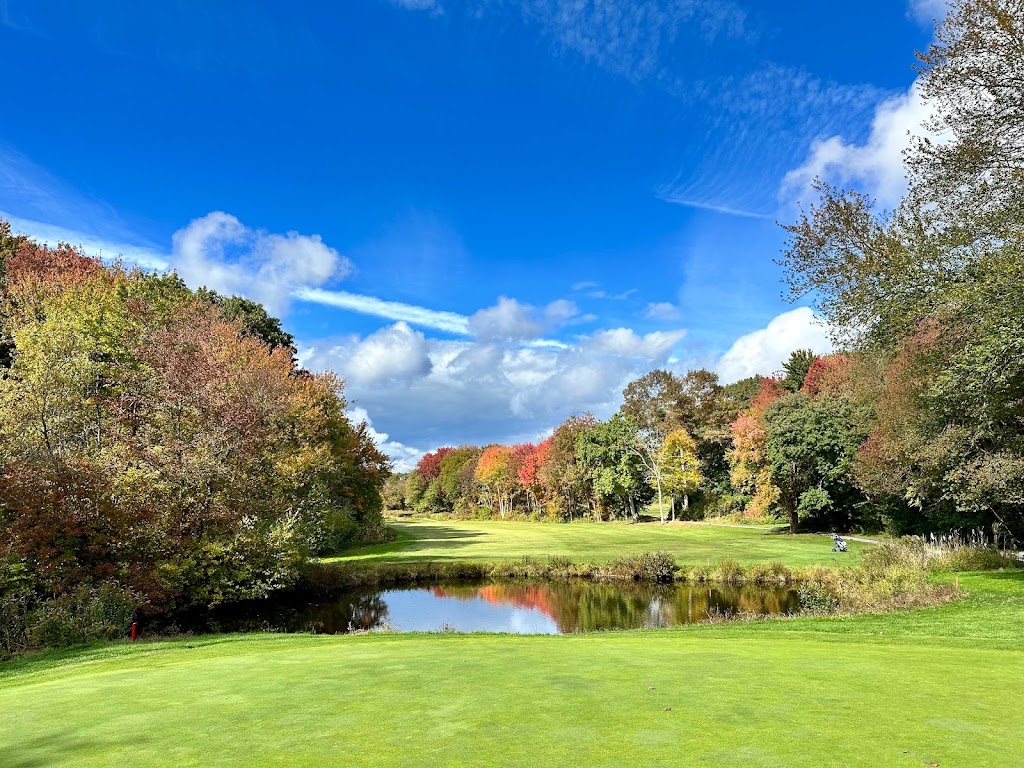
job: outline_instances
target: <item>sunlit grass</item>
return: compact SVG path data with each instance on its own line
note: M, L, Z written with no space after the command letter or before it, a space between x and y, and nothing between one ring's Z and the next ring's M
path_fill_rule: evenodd
M951 605L902 613L834 619L800 619L561 637L522 637L495 635L234 636L119 646L38 657L0 667L0 766L226 766L281 765L424 766L428 765L589 766L717 765L730 766L919 766L926 763L981 768L1023 765L1024 726L1024 573L962 576L961 587L972 596Z
M825 536L803 534L794 536L773 527L733 527L678 523L665 525L658 523L629 524L615 523L550 524L512 521L460 521L405 520L391 523L399 538L395 541L342 553L328 561L362 561L381 562L473 560L482 561L560 556L579 561L605 561L653 551L664 551L673 554L681 565L695 565L733 559L741 563L780 561L792 566L813 565L845 566L859 562L864 544L852 540L847 554L832 553L832 540Z

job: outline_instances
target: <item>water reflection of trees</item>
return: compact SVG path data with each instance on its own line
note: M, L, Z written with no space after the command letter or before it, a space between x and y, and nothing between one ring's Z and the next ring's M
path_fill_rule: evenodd
M379 629L387 626L389 622L389 608L381 592L352 594L328 603L319 603L312 605L307 617L308 624L307 631L334 634L354 630L364 630Z
M498 583L481 586L439 586L430 590L435 597L464 600L482 599L493 605L537 610L552 618L560 631L566 633L616 629L667 626L706 621L710 615L762 614L781 614L796 610L797 599L793 591L753 587L707 586L660 586L631 583L604 584L577 581L538 584Z
M711 615L779 614L795 611L799 600L793 590L721 585L649 585L634 583L598 583L581 581L538 583L513 582L435 586L427 590L409 590L422 596L421 613L436 617L436 625L458 622L445 614L444 600L474 601L479 599L497 607L536 610L551 618L561 633L679 625L704 621ZM293 632L342 633L353 630L380 629L389 625L390 616L386 593L362 590L338 596L330 601L304 603L295 599L237 604L219 611L215 623L206 625L207 630L234 631L272 630Z

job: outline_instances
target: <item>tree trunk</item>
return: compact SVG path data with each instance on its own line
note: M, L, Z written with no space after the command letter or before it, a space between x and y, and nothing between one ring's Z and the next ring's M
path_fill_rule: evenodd
M790 527L790 533L794 534L798 533L799 514L797 509L794 505L789 511Z
M661 483L660 478L657 478L658 493L659 507L659 513L662 525L666 523L665 513L663 507L663 500Z

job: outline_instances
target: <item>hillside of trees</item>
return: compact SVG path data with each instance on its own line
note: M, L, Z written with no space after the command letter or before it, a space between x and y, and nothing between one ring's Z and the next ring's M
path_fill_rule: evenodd
M885 529L896 533L941 531L979 526L1007 540L1024 541L1024 60L1024 25L1021 14L994 2L963 2L953 8L919 62L919 86L933 118L904 154L909 189L895 211L883 211L863 192L815 183L817 198L790 226L781 264L793 299L809 299L829 324L843 353L818 359L807 351L794 353L778 376L721 387L713 373L655 371L627 386L621 411L606 423L584 416L565 421L540 445L443 448L427 455L411 475L390 480L387 501L425 511L500 516L523 514L558 519L629 517L659 495L678 516L741 514L751 518L782 517L793 527Z
M296 367L291 339L258 303L189 289L174 275L157 275L107 266L67 245L51 249L12 234L8 225L0 221L0 644L8 649L99 635L108 624L123 633L125 615L160 613L260 596L293 583L306 556L383 536L380 491L390 466L361 426L348 422L340 379L331 374L311 374Z

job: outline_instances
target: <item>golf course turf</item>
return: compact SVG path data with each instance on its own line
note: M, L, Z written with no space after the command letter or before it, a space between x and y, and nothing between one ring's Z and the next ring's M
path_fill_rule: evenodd
M406 562L463 560L468 561L487 561L558 556L589 562L605 561L645 552L660 551L671 553L680 564L695 565L730 558L743 563L779 561L791 566L815 565L842 566L858 563L864 545L857 541L849 541L850 552L843 554L831 552L832 542L826 537L810 534L793 536L771 527L737 527L679 523L664 525L657 523L634 524L616 523L544 524L514 521L439 521L415 519L390 523L398 538L394 541L350 551L328 561Z
M727 623L656 630L560 636L418 634L218 636L116 645L37 655L0 665L0 764L6 768L37 766L337 766L490 766L938 766L972 768L1024 766L1024 571L960 575L962 599L940 606L890 614Z

